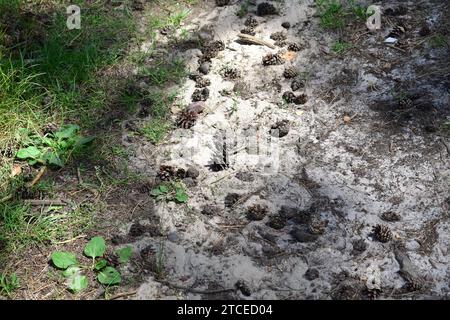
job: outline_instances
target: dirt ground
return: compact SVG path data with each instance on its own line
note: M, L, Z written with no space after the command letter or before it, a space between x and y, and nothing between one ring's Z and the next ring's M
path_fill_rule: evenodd
M218 8L213 1L202 2L185 27L203 40L221 40L226 47L211 59L211 69L205 77L211 81L208 98L192 127L176 129L167 142L156 147L124 131L123 142L133 153L130 164L134 171L149 178L149 184L154 186L161 164L187 170L192 174L185 180L190 198L186 206L170 202L145 201L147 206L140 206L133 223L125 224L114 238L120 243L131 243L138 253L139 267L131 267L129 272L147 274L134 297L138 299L330 299L398 299L449 298L450 288L449 249L449 139L443 124L449 119L450 77L448 46L434 48L426 41L433 33L442 32L448 40L449 5L444 1L380 1L383 12L381 30L369 32L363 23L349 23L341 32L327 31L320 27L314 1L271 1L280 14L256 16L257 5L250 5L248 14L243 19L236 15L240 2ZM272 43L270 36L276 31L286 35L287 46L273 48L236 41L249 15L256 18L255 36ZM201 48L180 47L172 55L185 59L194 75L203 61ZM300 89L293 94L304 97L302 103L286 103L285 91L291 91L292 79L285 79L284 72L289 66L297 70ZM188 80L178 101L180 105L190 105L196 82ZM279 52L284 64L264 66L263 59L267 54ZM403 26L394 47L383 42L397 25ZM331 49L337 40L354 44L345 54L339 54ZM258 154L249 152L248 144L254 137L265 151ZM289 43L299 44L298 51L287 50ZM174 119L181 117L181 111L174 107ZM279 138L270 134L270 129L279 129ZM159 260L164 269L155 274ZM290 22L289 30L281 25ZM227 145L226 153L220 146Z
M117 187L108 191L105 200L107 207L100 231L113 246L133 245L135 254L122 275L129 280L123 299L446 299L450 297L449 149L450 91L449 37L450 7L446 0L403 1L397 0L376 2L382 9L382 29L368 32L364 21L349 19L340 31L323 29L314 0L249 1L248 13L240 17L236 15L245 1L232 1L221 7L211 0L198 2L183 26L192 36L183 43L167 47L158 54L184 60L191 71L172 110L173 118L179 125L162 144L154 145L134 132L135 123L151 120L139 112L125 123L118 136L130 157L128 167L145 181L126 188ZM180 171L189 197L187 204L154 200L149 194L161 181L161 165ZM245 28L270 46L237 41ZM48 272L47 254L35 255L39 276ZM40 290L24 298L51 298L54 293L45 291L46 283L36 284ZM273 5L277 13L263 16L257 6L264 2ZM78 298L96 298L104 292L95 288ZM396 45L387 45L384 40L396 29ZM432 40L437 34L446 39L446 45L435 45ZM340 53L336 48L336 42L352 44ZM77 175L71 172L62 183L76 181ZM162 44L170 39L162 31L157 40ZM197 44L221 40L208 48ZM143 78L139 87L152 91ZM191 113L183 112L183 106L191 106ZM150 47L150 43L142 43L142 51ZM193 100L206 100L192 106Z

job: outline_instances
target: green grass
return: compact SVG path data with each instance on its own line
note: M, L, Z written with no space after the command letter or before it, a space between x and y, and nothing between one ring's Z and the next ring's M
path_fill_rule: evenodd
M141 134L145 136L148 140L155 144L161 142L161 141L167 134L172 127L171 123L169 121L161 119L156 118L147 123L141 130Z
M447 40L444 35L437 33L439 34L434 35L429 39L429 43L432 48L441 48L445 47L448 43L447 44Z
M320 25L325 28L334 29L343 27L345 22L344 19L344 7L340 1L336 0L315 0L318 7L320 18Z
M339 29L344 27L349 19L356 19L364 22L367 17L366 10L367 12L367 7L355 3L355 0L316 0L317 11L320 19L320 24L323 28L328 29Z
M10 297L12 293L20 287L20 283L18 278L16 274L14 273L13 273L9 275L2 273L4 274L0 274L0 295L4 295L8 297Z
M250 4L248 0L245 0L241 5L236 14L238 17L242 18L246 16L248 12Z
M150 84L161 87L171 82L180 83L183 78L187 75L186 67L183 61L178 59L168 60L163 59L158 61L153 65L148 67L145 67L140 70L140 74L149 78Z
M353 46L349 43L342 41L336 41L332 47L333 52L334 52L337 54L342 54L351 49L352 47Z
M92 226L93 212L89 206L81 206L73 210L66 212L60 207L53 206L41 211L32 211L30 206L19 202L12 202L0 204L0 240L7 244L4 251L9 253L20 252L24 247L28 247L33 244L49 244L68 239L85 230Z

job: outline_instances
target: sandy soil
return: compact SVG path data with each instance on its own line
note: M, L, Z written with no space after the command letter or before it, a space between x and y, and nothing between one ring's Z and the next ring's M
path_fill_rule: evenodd
M135 237L125 237L140 253L141 268L131 267L129 272L147 275L137 294L137 299L210 299L214 298L259 299L289 299L450 298L449 244L449 132L442 129L449 116L449 47L432 48L423 28L426 23L432 32L443 32L448 41L448 4L444 1L380 1L384 11L381 30L369 33L364 24L355 20L340 32L326 31L320 26L313 0L272 2L279 11L279 15L255 16L256 6L250 6L248 15L240 19L236 14L242 2L232 1L229 6L217 7L213 1L203 2L184 28L194 31L194 36L205 40L221 40L226 46L211 62L211 70L206 76L211 82L205 108L191 128L177 128L165 143L157 147L137 138L129 139L130 132L125 130L123 140L132 153L131 168L154 183L161 164L189 170L193 175L185 180L190 198L187 205L159 201L134 223L125 225L116 237L134 232ZM301 45L298 52L236 42L248 16L254 16L258 22L255 36L272 43L271 33L284 32L288 42ZM283 93L291 90L292 79L286 79L282 74L289 65L299 72L298 79L304 86L293 94L307 96L307 102L298 105L283 101ZM187 49L180 44L180 49L171 53L184 59L193 73L198 70L201 48ZM194 80L187 80L178 99L178 106L189 106L195 87ZM394 49L384 44L384 40L398 24L405 26ZM262 65L264 55L280 52L286 58L283 65ZM338 55L331 48L338 39L354 44L348 52ZM213 161L225 156L221 148L226 143L227 164L211 165ZM173 110L174 120L181 116L181 107ZM223 73L228 69L238 70L237 78L231 79L233 72ZM158 260L165 270L156 275ZM279 129L280 137L274 137L271 129ZM283 22L290 22L289 30L282 26ZM137 225L143 226L142 232L136 232Z

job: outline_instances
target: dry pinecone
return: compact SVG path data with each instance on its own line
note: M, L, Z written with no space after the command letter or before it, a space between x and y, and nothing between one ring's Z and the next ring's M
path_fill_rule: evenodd
M273 5L266 2L262 3L260 3L257 8L257 15L259 16L274 15L278 13L277 9Z
M175 176L176 170L174 167L166 165L161 165L159 169L159 171L157 175L162 181L168 181L172 179Z
M295 43L290 43L288 47L288 50L291 51L297 52L302 50L302 48L299 44Z
M249 220L258 221L263 220L267 213L268 209L267 207L259 204L256 204L248 208L247 213L247 217Z
M240 77L240 73L238 69L230 67L227 67L223 69L223 77L227 79L232 79L232 80L236 79Z
M192 101L196 102L199 101L206 101L209 97L209 89L207 88L202 88L204 89L199 89L195 90L192 96Z
M308 99L307 95L306 94L302 94L298 96L297 96L294 101L295 104L298 105L302 105L306 103L307 103Z
M47 123L42 129L44 134L47 134L57 132L59 130L59 126L54 123Z
M401 220L401 216L395 212L389 211L387 212L382 213L381 218L383 220L389 222L396 222Z
M304 87L305 86L304 82L298 79L294 79L291 84L291 87L292 91L296 91Z
M288 103L293 103L297 105L301 105L306 103L308 100L307 96L304 94L297 96L292 92L290 91L285 91L282 97L284 101L285 101Z
M271 216L266 224L268 226L274 229L279 230L285 227L286 225L286 219L278 215L274 216Z
M293 67L288 67L284 70L283 75L284 77L288 79L294 78L298 76L298 71Z
M196 87L199 88L203 88L207 87L211 85L211 81L209 79L202 77L197 77L195 81L196 81Z
M217 41L213 41L208 43L202 48L202 52L203 54L201 58L199 60L200 63L207 61L209 61L213 58L217 57L219 51L223 51L225 49L225 45L222 41L218 40Z
M406 31L404 27L400 25L398 25L393 28L393 30L389 33L388 37L392 37L397 38L401 37L405 32Z
M263 65L267 66L272 65L279 65L284 64L284 62L285 62L280 53L274 54L270 53L263 57Z
M259 24L256 18L252 16L249 16L244 23L245 26L253 28L256 28L258 25Z
M228 5L230 2L230 0L216 0L216 5L220 7Z
M278 47L285 47L287 44L288 43L284 40L278 40L274 42L274 45Z
M270 39L277 41L279 41L286 40L287 38L286 34L282 32L275 32L270 35Z
M253 36L257 35L256 34L254 27L246 27L240 31L243 34L247 34Z
M290 91L287 91L283 93L282 97L285 102L289 103L293 103L295 101L296 97L294 93Z
M182 128L187 129L191 128L195 123L198 118L198 116L202 111L203 113L205 103L203 102L194 102L187 107L181 115L177 122L178 126Z
M220 40L216 40L208 43L205 47L219 51L221 51L225 50L225 44Z
M373 235L375 238L377 240L384 243L389 242L392 238L392 233L388 226L382 225L375 225L377 226L373 227Z

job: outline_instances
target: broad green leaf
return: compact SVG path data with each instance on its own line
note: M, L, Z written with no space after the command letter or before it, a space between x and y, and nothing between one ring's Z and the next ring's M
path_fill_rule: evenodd
M93 237L86 246L84 250L84 253L89 257L95 258L97 257L101 257L105 253L106 247L105 240L101 237Z
M105 267L106 267L107 263L108 262L104 259L102 259L97 262L96 263L94 267L95 270L98 271L99 271Z
M188 195L184 192L177 192L175 197L176 201L180 202L181 203L186 203L188 200Z
M29 146L29 147L21 149L16 153L17 158L22 159L27 159L31 158L32 159L36 159L40 157L41 155L41 151L37 148L33 146Z
M127 263L130 259L132 255L133 251L132 247L131 246L127 246L118 250L117 253L119 258L119 262L122 263Z
M56 267L63 269L65 269L69 267L70 266L78 264L75 254L68 252L54 252L51 257L52 261Z
M44 156L43 159L47 164L59 167L63 167L64 164L63 163L58 154L52 151L48 151Z
M155 188L157 189L152 189L150 192L151 195L154 196L159 196L163 194L159 189L160 188Z
M169 191L169 190L168 186L164 185L160 185L158 188L161 193L168 193Z
M72 137L79 131L80 127L78 125L74 125L72 124L70 125L66 125L62 127L59 131L55 133L55 136L59 139L66 139Z
M63 270L63 275L66 277L70 277L74 276L78 274L80 274L81 270L78 266L72 265L74 266L69 266L64 272Z
M68 283L68 288L72 291L77 293L87 288L88 286L88 279L87 277L82 275L77 274L70 277L69 276Z
M119 284L121 281L121 276L120 274L115 268L108 266L100 272L97 278L100 283L106 285L112 285Z

